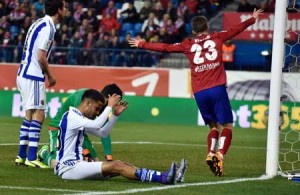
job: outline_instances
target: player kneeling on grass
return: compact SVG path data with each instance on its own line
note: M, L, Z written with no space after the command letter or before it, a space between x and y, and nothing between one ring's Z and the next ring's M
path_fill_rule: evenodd
M119 101L121 96L114 94L108 98L107 106L105 108L102 114L97 118L99 112L105 101L104 97L96 90L91 89L85 91L80 104L77 108L72 107L64 114L60 123L59 144L54 170L55 174L59 176L63 179L71 179L75 180L86 179L102 179L117 175L120 175L129 179L138 180L145 182L156 182L166 184L173 184L176 182L182 182L186 168L186 161L182 159L180 166L176 172L176 163L173 162L169 170L163 173L153 170L142 168L138 168L128 163L123 162L119 160L99 162L87 162L83 160L82 151L83 135L85 132L100 137L106 137L111 130L118 117L128 106L126 101ZM109 114L113 109L113 114L109 121L103 126Z
M39 158L42 159L43 163L50 167L54 167L56 157L57 147L56 149L57 143L58 135L60 127L59 126L60 121L64 113L68 111L70 106L75 107L79 106L81 102L83 94L87 89L80 89L68 96L66 100L58 111L54 117L50 122L49 127L49 131L50 141L49 139L50 151L48 145L44 145L38 152ZM87 135L84 133L83 150L83 155L87 161L100 161L96 151ZM109 84L104 87L101 92L105 97L107 100L110 95L115 94L119 95L122 99L123 92L118 86L117 84L113 83L114 84ZM101 138L101 141L103 148L106 160L112 160L111 139L110 135L108 135L104 138ZM101 114L103 110L100 110L99 113ZM102 107L105 108L105 106Z

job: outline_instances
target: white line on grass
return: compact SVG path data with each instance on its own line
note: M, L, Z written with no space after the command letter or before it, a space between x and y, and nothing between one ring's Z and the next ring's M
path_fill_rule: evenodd
M64 192L69 193L73 195L83 195L87 194L92 195L104 195L119 194L123 194L130 193L128 194L146 192L151 192L165 190L178 188L182 188L198 186L218 185L225 184L229 184L242 182L251 181L256 181L270 179L270 177L268 177L264 175L264 176L259 177L255 178L242 178L230 180L219 181L207 182L189 183L173 185L163 186L158 187L142 188L131 189L120 191L82 191L78 190L62 189L38 188L32 187L8 186L0 186L0 189L24 190L48 191L55 192Z
M166 186L156 187L146 188L130 189L122 191L108 191L104 192L94 191L81 191L77 190L61 189L39 188L30 187L8 186L0 186L0 190L1 189L32 190L43 191L64 192L71 193L76 193L80 195L87 194L99 195L106 194L115 194L136 193L142 192L157 191L178 188L182 188L196 186L217 185L222 184L226 184L242 182L249 181L264 180L269 179L269 177L263 176L260 177L254 178L242 178L238 179L228 180L213 182L207 182L189 183L176 185ZM207 145L193 144L169 143L157 142L129 142L123 141L125 142L119 141L121 142L111 142L114 144L146 144L152 145L150 144L157 145L168 145L189 146L206 146ZM15 146L20 144L14 143L2 143L0 146ZM236 148L260 149L264 149L266 148L258 147L244 147L236 146ZM99 144L102 142L92 142L95 144ZM40 145L49 144L47 143L40 143Z
M0 184L0 189L4 189L19 190L32 190L43 191L60 192L77 193L84 193L85 191L74 190L64 189L43 188L36 187L38 188L32 187L28 187L12 186L1 186Z
M207 145L201 144L194 144L176 143L158 142L141 141L135 142L119 141L117 142L112 142L112 144L130 144L147 145L162 145L179 146L184 146L203 147L207 147ZM252 147L234 146L230 146L233 148L251 149L261 149L265 150L267 148L263 147ZM0 143L0 146L17 146L20 144L16 143ZM91 142L94 144L101 144L101 142ZM39 145L45 145L50 143L39 143Z
M102 195L119 194L134 193L149 192L165 190L170 189L181 188L197 186L217 185L223 184L227 184L243 182L248 181L254 181L270 179L270 177L263 175L263 176L255 178L241 178L237 179L220 181L215 182L206 182L190 183L174 185L163 186L159 187L143 188L134 189L130 189L122 191L116 191L96 192L87 192L75 194L71 194L74 195L82 195L86 194L93 195Z

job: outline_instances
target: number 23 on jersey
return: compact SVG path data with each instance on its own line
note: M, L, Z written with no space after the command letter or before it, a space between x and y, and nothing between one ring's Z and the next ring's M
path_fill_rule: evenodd
M201 64L205 62L205 59L209 61L212 61L216 59L218 55L218 53L216 49L215 50L216 45L214 41L210 40L208 40L204 42L203 47L199 44L196 43L192 45L190 52L195 52L194 59L193 57L193 62L196 64ZM203 52L204 49L208 51L207 52Z

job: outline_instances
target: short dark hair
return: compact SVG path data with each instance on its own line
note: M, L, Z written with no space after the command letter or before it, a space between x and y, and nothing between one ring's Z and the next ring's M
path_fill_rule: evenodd
M64 5L64 0L45 0L45 13L50 16L54 16L58 11L59 9L63 9Z
M86 99L91 99L95 101L101 101L103 104L105 101L105 99L103 95L98 91L94 89L88 89L83 93L81 101L85 100Z
M192 30L196 33L201 33L207 31L208 29L207 19L203 16L197 16L193 18L192 21Z
M117 84L113 83L111 84L109 84L104 87L101 91L102 95L103 94L107 99L109 95L111 95L116 94L121 96L121 100L122 99L123 93L121 89L119 88Z

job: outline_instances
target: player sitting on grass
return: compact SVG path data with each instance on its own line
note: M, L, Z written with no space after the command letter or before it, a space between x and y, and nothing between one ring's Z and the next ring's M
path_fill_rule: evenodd
M57 140L59 131L59 123L64 113L69 110L69 106L76 107L81 103L82 96L87 89L79 89L74 93L68 96L66 100L62 105L55 116L50 122L49 126L50 144L50 153L47 145L43 146L41 150L38 153L40 158L43 159L43 162L50 167L54 167L56 156L57 147L56 149L57 144ZM99 161L98 155L93 146L91 142L86 134L84 134L83 151L83 155L88 158L87 160ZM101 92L107 100L110 95L117 94L122 98L122 90L114 83L105 86ZM110 134L106 137L101 139L102 144L106 160L112 160L111 139ZM98 111L101 113L101 110Z
M114 94L109 97L107 105L101 115L96 118L99 114L99 112L105 101L104 97L96 90L91 89L85 91L82 97L82 100L78 107L70 107L68 112L64 114L60 122L60 126L58 150L56 160L56 164L54 170L55 174L63 179L77 180L86 179L104 179L113 176L120 175L128 179L137 180L144 182L156 182L164 184L173 184L176 182L181 182L183 179L186 167L186 162L184 159L176 172L176 163L172 162L169 170L162 173L158 171L142 168L138 168L128 163L123 162L119 160L99 162L87 162L83 160L82 151L83 135L85 132L99 137L106 137L112 129L112 128L118 117L127 107L127 103L123 101L119 102L120 96ZM113 115L105 125L104 124L111 111L113 112Z

